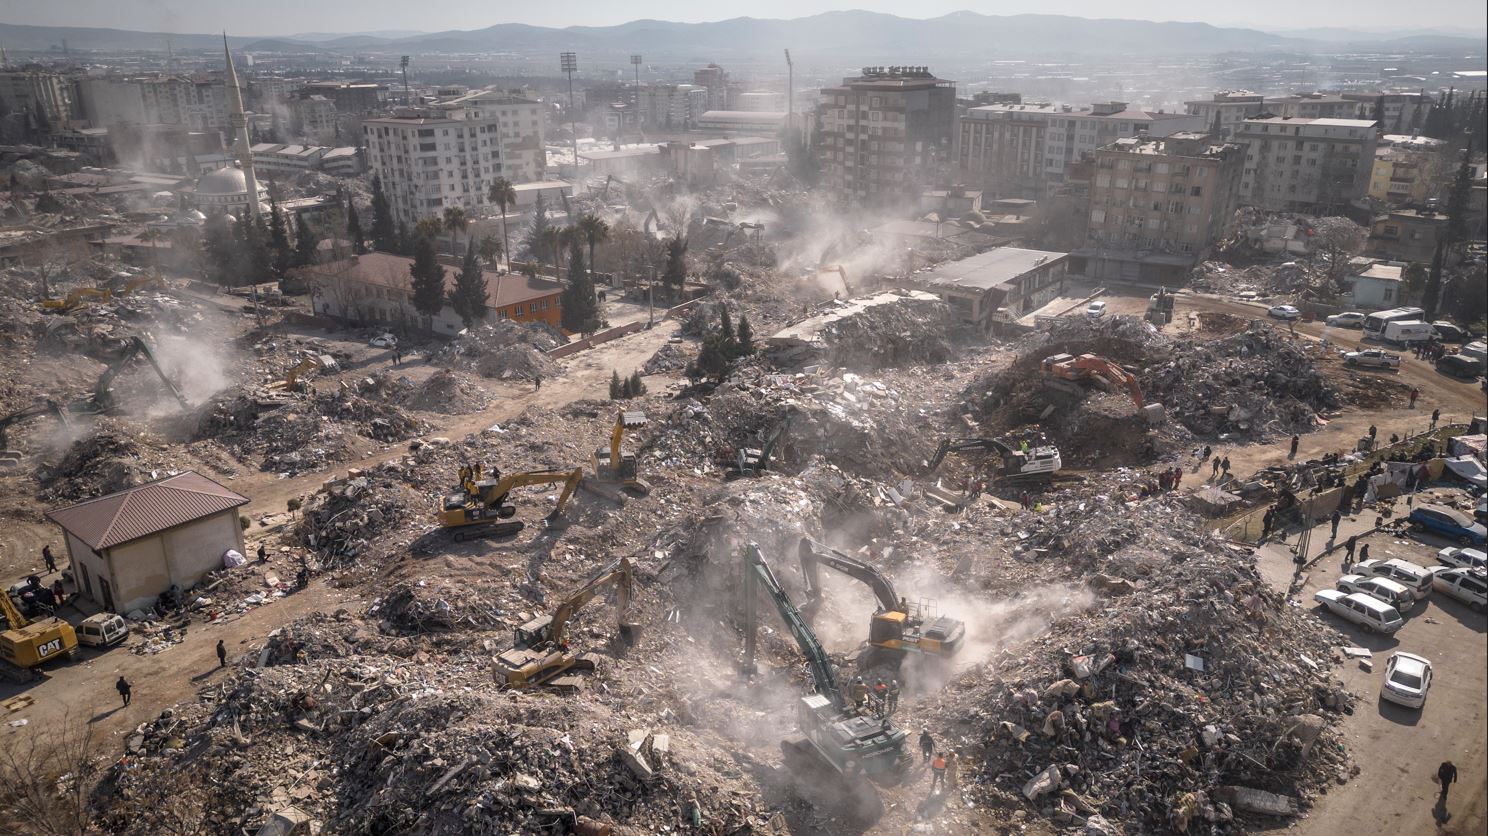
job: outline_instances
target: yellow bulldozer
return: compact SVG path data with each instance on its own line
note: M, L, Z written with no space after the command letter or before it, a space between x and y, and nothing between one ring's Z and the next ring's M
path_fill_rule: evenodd
M614 587L620 638L627 643L633 641L637 627L626 620L634 591L634 575L630 560L622 557L609 564L561 601L550 615L539 616L516 628L514 647L498 655L494 663L494 675L498 685L508 688L524 689L542 686L566 692L577 691L581 684L578 678L567 674L592 671L596 665L593 655L571 653L567 641L567 625L573 616L606 587Z
M525 524L520 521L501 522L515 515L516 507L508 501L512 490L525 486L560 484L564 486L554 509L546 518L550 525L559 523L563 512L582 479L582 469L528 471L503 475L496 467L487 479L481 463L462 465L459 474L460 483L456 491L444 497L438 516L440 526L454 531L456 540L479 536L507 536L520 532Z
M73 658L79 644L74 629L68 622L53 615L31 621L25 618L17 608L8 592L0 591L0 608L10 629L0 632L0 674L17 681L24 681L29 678L32 670L54 659Z

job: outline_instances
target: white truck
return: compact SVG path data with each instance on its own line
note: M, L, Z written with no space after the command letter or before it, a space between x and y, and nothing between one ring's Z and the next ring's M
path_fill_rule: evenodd
M1381 341L1395 345L1407 345L1417 342L1427 342L1436 338L1436 333L1433 327L1428 323L1420 321L1400 321L1387 323L1381 335Z
M1400 369L1401 355L1377 349L1368 349L1346 353L1344 357L1344 365L1368 368Z

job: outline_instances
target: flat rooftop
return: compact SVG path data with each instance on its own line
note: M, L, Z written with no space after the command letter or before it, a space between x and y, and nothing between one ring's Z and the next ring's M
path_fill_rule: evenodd
M941 264L930 270L915 274L911 279L916 283L987 290L1005 285L1020 276L1068 257L1067 253L1008 247L1000 247L963 259Z

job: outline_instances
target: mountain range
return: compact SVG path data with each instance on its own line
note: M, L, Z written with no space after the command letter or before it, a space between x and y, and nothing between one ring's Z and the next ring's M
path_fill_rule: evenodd
M1484 40L1423 33L1404 37L1359 33L1356 40L1344 29L1318 32L1323 37L1299 37L1200 23L1081 18L1055 15L996 16L964 11L929 19L915 19L862 11L835 11L789 20L742 17L701 24L642 19L614 26L550 28L520 24L500 24L482 29L416 33L389 31L352 34L312 33L296 37L270 38L232 37L233 48L263 52L501 52L545 55L557 50L588 51L592 54L641 52L651 60L772 53L786 47L807 57L879 61L940 61L950 57L1021 57L1136 54L1175 55L1255 51L1309 51L1370 48L1420 51L1449 50L1481 54ZM0 44L12 50L47 50L66 40L72 50L162 50L168 37L175 49L214 49L221 41L218 35L148 33L125 30L0 24Z

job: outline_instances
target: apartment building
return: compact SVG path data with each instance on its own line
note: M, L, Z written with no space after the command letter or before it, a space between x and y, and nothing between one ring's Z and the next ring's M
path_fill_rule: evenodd
M1241 202L1274 211L1335 212L1367 194L1376 148L1375 123L1371 120L1277 117L1246 119L1234 139L1247 147L1241 184Z
M291 114L289 129L294 136L316 143L334 142L337 132L337 110L333 102L320 94L301 94L289 100L290 116Z
M195 131L225 131L230 127L226 89L220 75L207 75L191 78L173 75L86 78L79 81L76 87L82 116L94 127L110 127L123 124L141 125L148 124L181 125Z
M706 101L700 113L707 110L720 110L729 109L735 105L729 98L730 79L728 72L717 64L712 63L695 71L693 85L707 89Z
M1375 112L1377 108L1382 110L1383 119L1378 129L1384 132L1398 134L1407 134L1419 129L1432 105L1432 98L1424 93L1372 93L1368 92L1350 93L1342 93L1342 98L1356 102L1361 106L1355 118L1379 120L1380 115Z
M639 89L638 102L640 118L643 126L654 129L667 129L684 130L691 126L702 114L710 109L709 102L712 97L708 88L691 84L648 84Z
M1359 117L1361 106L1360 102L1342 95L1316 92L1310 92L1282 97L1269 97L1265 99L1265 113L1274 116L1298 119L1354 119ZM1365 106L1366 114L1369 106Z
M371 115L380 113L386 108L388 100L388 89L386 85L370 82L317 81L301 84L297 91L302 96L317 95L323 96L333 104L338 112L355 115Z
M1407 146L1378 147L1373 163L1367 195L1371 198L1394 205L1425 202L1448 184L1449 162L1438 151L1415 150Z
M60 132L69 126L76 115L72 86L66 78L59 74L37 69L19 69L0 72L0 103L9 113L26 113L31 115L39 127L50 133Z
M1144 136L1162 137L1185 131L1204 130L1203 119L1194 114L1157 112L1129 108L1128 102L1102 102L1080 110L1068 105L1038 104L995 104L969 109L960 119L959 156L962 177L1000 197L1041 198L1060 189L1067 179L1069 166L1094 155L1096 149L1121 138Z
M825 184L842 200L893 200L916 196L928 184L947 178L951 164L956 117L955 82L935 77L926 66L865 67L860 76L845 78L841 86L823 89L820 132Z
M1216 131L1225 139L1232 137L1246 119L1260 116L1265 113L1265 99L1261 94L1246 90L1217 91L1209 100L1188 101L1184 103L1186 112L1199 117L1203 124L1203 130Z
M1085 274L1093 279L1169 284L1182 284L1187 272L1214 242L1224 237L1237 204L1245 150L1237 144L1224 142L1217 134L1183 132L1164 138L1124 138L1095 151L1095 173L1090 189L1090 212L1086 246L1074 253L1077 272L1082 261Z
M497 134L501 142L503 176L515 183L543 180L546 172L546 157L543 145L543 138L546 125L546 112L542 102L516 93L491 90L478 90L445 103L440 107L479 107L483 113L494 113L498 126Z

